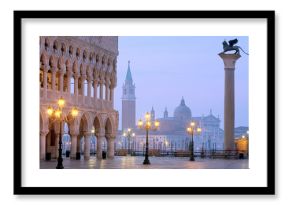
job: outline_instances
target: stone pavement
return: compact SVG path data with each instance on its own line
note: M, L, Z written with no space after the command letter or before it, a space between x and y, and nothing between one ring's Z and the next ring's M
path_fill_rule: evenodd
M128 156L116 156L114 159L98 160L94 157L92 157L88 160L72 160L68 158L64 158L63 164L65 169L248 169L248 160L246 159L241 160L233 159L204 159L196 158L196 161L189 161L189 158L179 157L150 157L149 159L151 163L150 165L143 165L144 156L134 156L136 157ZM40 161L40 169L55 169L57 163L56 159L49 161Z

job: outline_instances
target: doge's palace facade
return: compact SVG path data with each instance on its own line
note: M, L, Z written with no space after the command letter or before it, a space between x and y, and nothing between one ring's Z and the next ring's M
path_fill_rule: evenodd
M43 160L48 153L55 159L58 155L58 144L60 133L60 125L49 118L47 112L48 106L56 106L57 100L62 96L66 102L63 112L67 119L68 132L71 138L71 151L70 158L75 159L80 150L80 142L82 137L84 137L84 159L90 158L90 150L91 144L90 137L95 134L97 141L96 147L98 160L102 158L102 145L105 140L107 143L107 155L110 159L114 157L114 147L116 134L118 126L118 113L114 108L114 91L117 81L117 73L116 67L118 52L118 37L94 37L90 36L80 37L50 36L41 36L40 39L40 159ZM79 111L78 115L74 120L71 116L70 111L75 106ZM93 134L92 130L96 130Z

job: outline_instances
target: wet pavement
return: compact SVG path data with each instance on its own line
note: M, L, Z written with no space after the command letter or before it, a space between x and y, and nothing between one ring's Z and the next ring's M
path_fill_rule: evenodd
M196 161L189 161L189 158L181 157L151 157L149 158L151 165L143 165L144 157L142 156L115 156L115 158L113 159L98 160L96 157L92 157L88 160L80 159L82 160L73 160L68 158L64 158L63 163L65 169L249 169L248 160L246 159L238 160L240 159L206 159L196 158ZM57 163L57 159L47 161L40 161L40 169L55 169Z

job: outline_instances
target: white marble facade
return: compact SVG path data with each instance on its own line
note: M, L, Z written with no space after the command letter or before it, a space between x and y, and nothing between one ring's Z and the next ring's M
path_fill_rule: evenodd
M45 159L46 153L50 153L52 158L56 158L58 154L58 142L60 134L59 123L53 122L49 117L46 109L50 106L55 106L58 99L62 96L66 101L66 105L63 110L64 115L68 120L66 126L71 139L71 158L75 159L76 153L80 151L80 141L84 136L85 147L84 156L85 160L89 158L91 143L90 137L95 134L98 143L96 144L97 158L102 158L102 142L106 140L107 148L107 155L110 159L114 157L114 145L118 124L118 113L114 108L114 91L117 81L117 73L118 37L94 37L90 36L80 37L50 36L41 36L40 39L40 160ZM74 119L70 116L70 111L73 107L77 107L79 111L78 116ZM91 133L94 128L95 132Z

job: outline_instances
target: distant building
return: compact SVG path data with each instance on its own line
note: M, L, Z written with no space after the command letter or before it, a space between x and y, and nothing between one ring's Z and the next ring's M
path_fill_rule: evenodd
M187 150L189 146L190 140L190 136L186 132L186 128L192 120L196 123L196 126L202 128L202 134L194 136L195 146L195 150L201 150L202 148L206 150L217 149L223 149L223 140L224 133L220 126L220 118L213 115L211 109L209 115L197 117L192 117L192 114L190 108L186 106L184 98L182 97L180 104L174 111L174 116L170 118L166 107L162 118L156 118L154 109L152 106L151 115L151 119L152 121L156 120L160 121L160 127L158 131L151 131L150 134L149 143L150 149L177 150ZM135 129L136 137L131 141L133 149L139 150L143 148L145 144L145 132L140 130ZM119 137L119 142L117 147L122 148L126 148L128 143L126 138ZM127 116L126 115L123 111L123 115Z
M122 130L126 130L129 128L135 128L136 118L136 105L135 88L135 84L133 84L133 81L130 68L130 60L128 63L128 67L125 82L123 85L122 105Z
M238 138L242 136L247 134L249 129L249 127L243 126L239 126L238 128L237 126L234 130L235 139L236 138Z

